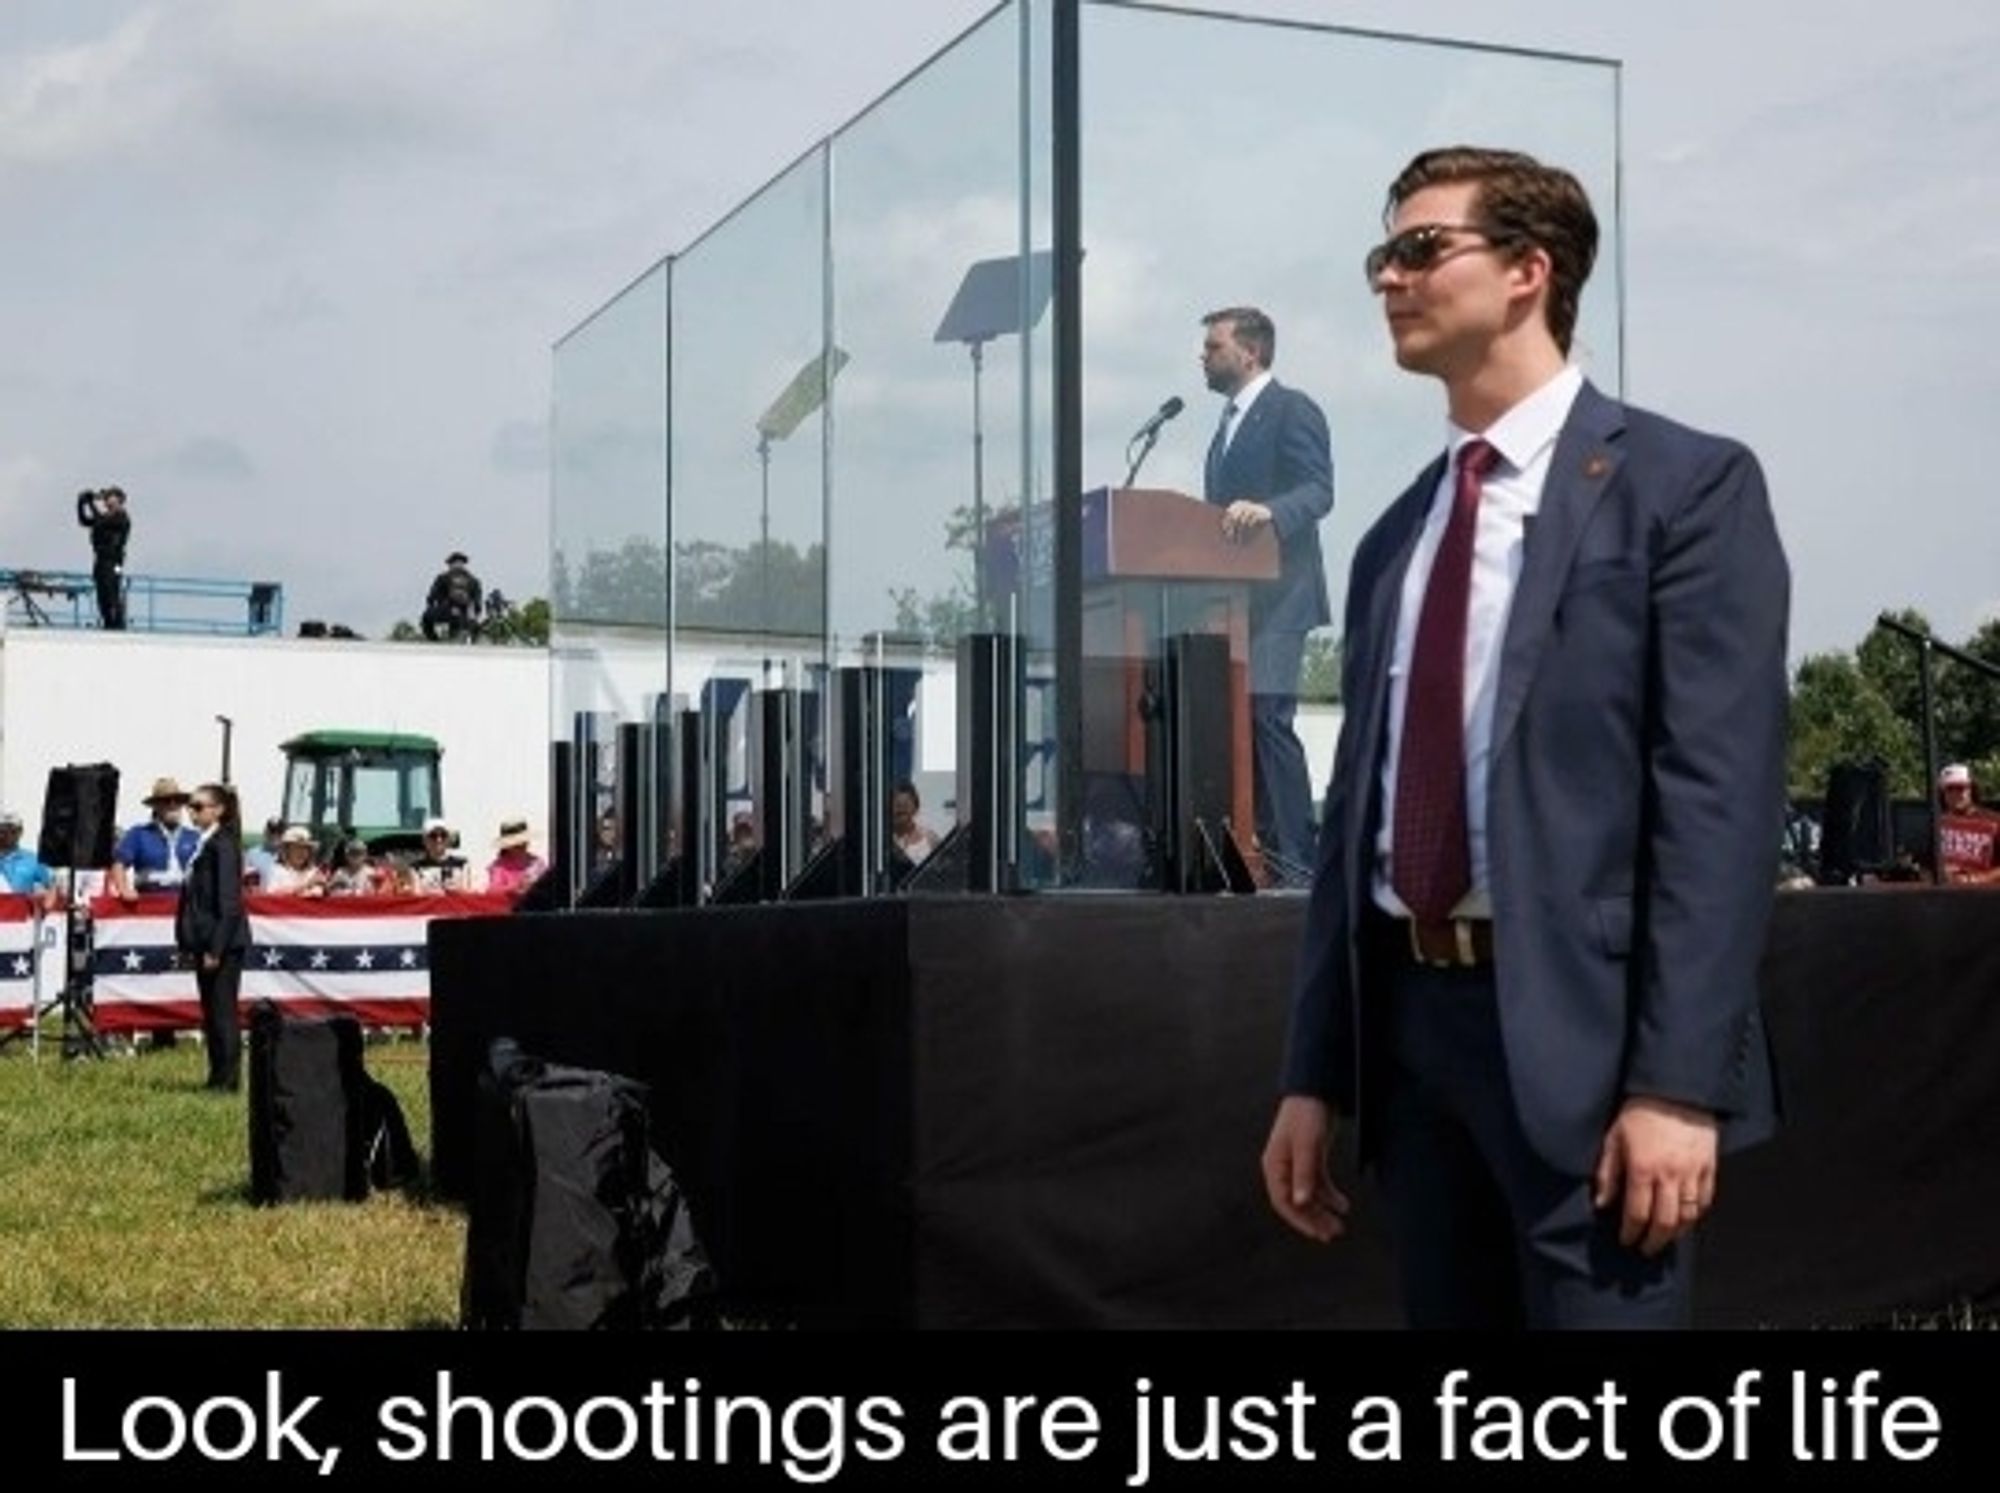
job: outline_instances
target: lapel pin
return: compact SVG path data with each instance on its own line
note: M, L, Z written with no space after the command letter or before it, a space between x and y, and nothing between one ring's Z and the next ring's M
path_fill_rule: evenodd
M1584 474L1587 478L1596 479L1604 477L1610 469L1610 462L1607 456L1601 453L1590 455L1584 466Z

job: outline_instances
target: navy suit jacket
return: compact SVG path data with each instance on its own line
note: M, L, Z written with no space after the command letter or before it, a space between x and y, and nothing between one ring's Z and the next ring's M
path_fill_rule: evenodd
M1776 1092L1759 1009L1757 976L1774 889L1783 805L1789 575L1758 464L1746 448L1609 400L1586 382L1560 436L1525 550L1502 648L1489 771L1487 821L1499 1018L1514 1103L1529 1140L1550 1164L1578 1176L1592 1169L1605 1129L1626 1096L1654 1095L1719 1113L1725 1148L1762 1138L1776 1125ZM1403 577L1444 467L1440 456L1371 528L1356 550L1346 602L1342 733L1324 807L1319 858L1291 1015L1284 1084L1357 1117L1364 1161L1381 1080L1383 1025L1359 935L1371 897L1391 659Z
M1308 396L1273 379L1261 392L1239 424L1214 480L1207 482L1206 500L1220 507L1247 498L1270 506L1280 547L1281 573L1276 581L1253 588L1250 618L1253 636L1271 632L1306 632L1332 621L1317 525L1334 507L1333 480L1329 429L1323 413ZM1295 678L1282 692L1296 692Z

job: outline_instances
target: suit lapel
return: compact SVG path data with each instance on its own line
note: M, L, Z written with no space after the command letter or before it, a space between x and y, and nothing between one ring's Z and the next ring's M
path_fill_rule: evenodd
M1274 378L1261 392L1241 419L1218 466L1217 483L1222 491L1232 493L1239 489L1229 485L1227 474L1238 469L1249 453L1255 451L1262 440L1275 405L1274 396L1283 388Z
M1504 638L1490 748L1496 758L1518 719L1547 641L1554 614L1578 543L1596 506L1615 480L1625 454L1618 442L1624 430L1623 407L1602 395L1587 380L1580 390L1553 453L1538 512L1524 546L1523 562Z
M1390 667L1393 658L1401 593L1408 566L1447 460L1441 454L1396 501L1381 520L1384 558L1372 575L1364 578L1369 591L1361 621L1360 652L1354 660L1357 698L1351 703L1358 733L1353 758L1352 798L1346 820L1349 827L1344 848L1351 896L1365 900L1375 833L1374 807L1385 745Z
M1387 559L1370 580L1370 592L1364 617L1367 650L1358 676L1371 713L1386 707L1390 663L1393 656L1402 585L1447 459L1441 454L1397 500L1388 514Z

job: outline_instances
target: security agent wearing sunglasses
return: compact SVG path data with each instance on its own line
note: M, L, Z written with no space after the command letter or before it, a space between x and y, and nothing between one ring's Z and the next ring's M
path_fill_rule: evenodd
M1231 307L1205 315L1201 362L1206 384L1225 400L1204 468L1204 496L1220 509L1224 536L1241 543L1266 526L1275 530L1280 552L1280 576L1253 589L1250 608L1250 673L1255 823L1259 846L1276 883L1304 885L1313 861L1314 828L1306 757L1293 725L1306 634L1331 620L1318 527L1334 504L1330 439L1326 417L1308 396L1277 381L1271 373L1277 332L1269 316L1254 307Z
M1438 379L1446 397L1444 448L1359 542L1346 591L1342 728L1292 1006L1281 1099L1262 1161L1269 1203L1288 1225L1320 1242L1342 1234L1350 1204L1326 1170L1339 1116L1348 1118L1392 1216L1406 1311L1414 1325L1442 1327L1674 1327L1690 1319L1693 1233L1716 1199L1719 1154L1770 1134L1777 1108L1756 990L1783 799L1789 573L1757 461L1746 448L1607 398L1568 359L1598 235L1593 210L1575 177L1515 152L1454 146L1417 155L1388 190L1389 239L1365 259L1399 366Z

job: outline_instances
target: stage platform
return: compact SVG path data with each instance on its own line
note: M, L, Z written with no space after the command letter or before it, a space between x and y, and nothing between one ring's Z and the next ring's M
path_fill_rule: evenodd
M440 922L431 931L433 1170L442 1191L463 1197L472 1166L472 1085L487 1041L501 1034L550 1059L624 1072L653 1085L655 1118L735 1309L757 1319L815 1327L1368 1327L1399 1321L1382 1210L1363 1183L1352 1237L1328 1249L1293 1238L1266 1210L1256 1163L1273 1107L1287 996L1305 905L1302 897L1204 898L1069 894L1011 898L927 898L653 913L581 913ZM2000 1294L2000 892L1895 889L1782 893L1766 958L1767 1007L1789 1119L1779 1140L1729 1160L1701 1249L1699 1319L1713 1326L1851 1324Z

